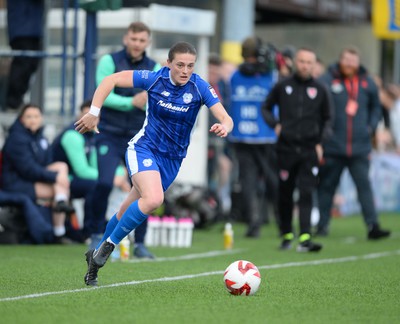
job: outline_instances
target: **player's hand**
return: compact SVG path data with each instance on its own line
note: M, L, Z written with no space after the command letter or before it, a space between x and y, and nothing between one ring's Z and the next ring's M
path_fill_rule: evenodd
M211 126L210 131L211 132L215 133L217 136L222 137L222 138L227 136L228 134L227 130L225 126L219 123L215 123L215 124Z
M143 91L137 94L133 97L132 102L133 106L142 110L144 110L148 99L148 96L146 91Z
M277 124L274 129L276 136L279 137L281 132L282 127L281 124Z
M77 127L74 128L80 133L83 134L90 131L94 131L93 130L97 133L99 133L97 126L98 122L98 117L95 116L89 113L86 113L83 117L73 124Z
M318 159L318 161L320 164L323 160L323 148L321 144L317 144L315 147Z

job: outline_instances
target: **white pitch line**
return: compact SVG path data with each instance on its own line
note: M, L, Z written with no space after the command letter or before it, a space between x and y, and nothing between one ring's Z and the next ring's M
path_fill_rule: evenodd
M184 260L199 259L204 258L215 257L224 255L235 254L244 251L244 249L235 249L231 250L219 250L206 252L202 253L190 254L180 256L172 257L158 257L154 259L134 259L126 261L124 262L131 263L152 262L156 262L177 261Z
M89 292L97 290L125 286L137 285L147 283L176 281L196 278L215 275L222 275L225 271L212 271L201 273L188 275L184 275L172 277L167 277L137 281L118 283L97 287L68 290L49 292L39 293L5 298L1 298L0 302L15 301L26 299L37 298L48 296L84 292ZM260 269L276 269L305 266L314 266L318 265L340 263L382 258L384 257L400 255L400 250L396 250L394 251L389 251L369 254L358 256L351 256L338 258L324 259L309 261L284 263L280 264L257 266Z

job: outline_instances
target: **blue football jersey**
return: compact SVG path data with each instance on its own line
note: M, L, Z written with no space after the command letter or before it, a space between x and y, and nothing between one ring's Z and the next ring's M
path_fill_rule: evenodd
M189 81L184 85L180 86L174 85L170 77L170 68L164 67L156 72L145 70L140 70L134 71L133 76L134 87L145 89L148 93L148 106L146 114L146 119L141 130L132 139L128 145L138 145L146 147L164 156L174 159L181 159L186 156L191 134L199 111L202 105L206 105L209 108L219 102L218 96L213 88L197 74L193 73Z

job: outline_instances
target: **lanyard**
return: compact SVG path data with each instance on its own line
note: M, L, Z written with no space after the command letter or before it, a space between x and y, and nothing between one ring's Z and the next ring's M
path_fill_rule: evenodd
M359 87L358 76L354 76L352 79L346 78L344 81L347 91L349 95L349 99L353 99L353 100L357 101Z

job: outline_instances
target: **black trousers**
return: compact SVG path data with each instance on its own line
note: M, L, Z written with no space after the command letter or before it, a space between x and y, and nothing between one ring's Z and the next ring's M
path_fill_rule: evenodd
M369 172L370 162L368 156L351 157L337 157L331 156L325 157L325 161L321 168L321 177L318 189L318 193L320 213L320 219L318 227L322 229L327 228L329 225L333 198L337 187L339 183L342 172L346 167L348 169L357 189L358 198L366 226L378 223L378 217L374 203L374 199L369 178Z
M239 174L239 181L241 189L240 199L243 218L251 228L256 228L262 225L265 219L264 211L261 211L261 201L268 195L277 213L278 193L278 182L276 154L276 148L275 144L254 144L234 143L233 145L236 159L238 164Z
M317 188L318 172L318 158L315 150L309 149L299 153L293 152L286 152L278 151L279 183L279 209L281 234L293 233L293 228L292 224L294 203L293 194L296 187L298 188L299 194L298 206L299 210L300 235L305 234L310 234L311 226L312 193Z
M20 107L23 102L23 97L29 88L31 76L36 72L40 62L40 58L34 57L14 57L11 64L8 80L7 92L6 95L6 107L16 109ZM13 50L41 50L41 39L37 37L20 37L13 40L10 45Z

